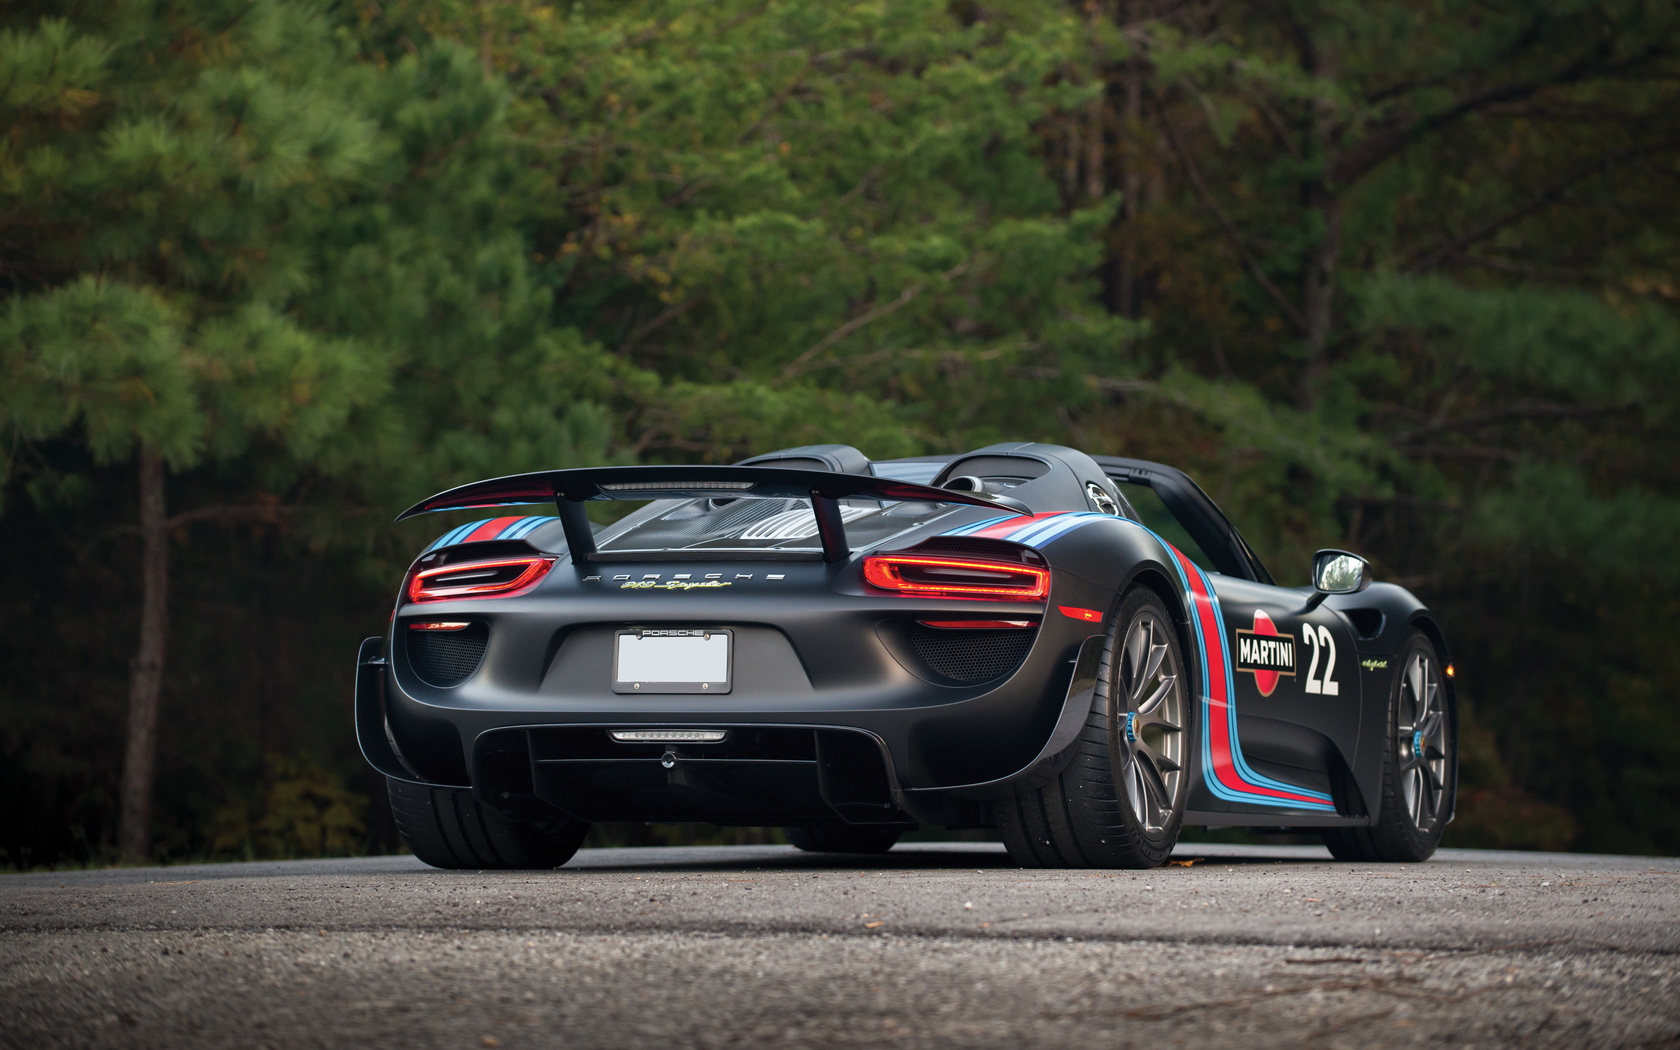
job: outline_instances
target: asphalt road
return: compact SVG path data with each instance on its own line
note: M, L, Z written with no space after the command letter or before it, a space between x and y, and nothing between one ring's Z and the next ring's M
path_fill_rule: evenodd
M1317 847L1180 846L1181 864L1150 872L1017 870L994 845L925 844L866 859L801 854L785 846L586 851L553 873L438 872L402 857L0 876L0 1046L288 1047L357 1045L417 1047L992 1047L1490 1045L1680 1046L1680 859L1445 851L1425 865L1340 865Z

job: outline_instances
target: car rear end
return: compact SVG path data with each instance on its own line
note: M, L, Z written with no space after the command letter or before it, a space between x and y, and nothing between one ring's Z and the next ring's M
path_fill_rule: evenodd
M848 537L845 557L825 557L811 499L723 495L657 500L596 535L588 559L575 558L557 518L506 518L453 530L411 567L383 646L365 646L357 701L365 748L377 767L387 744L393 773L426 783L471 785L475 798L515 819L540 820L556 812L587 821L695 821L749 825L982 824L988 820L982 786L1030 767L1062 714L1077 653L1093 625L1059 609L1106 601L1079 577L1058 573L1036 549L1004 541L945 535L958 526L1008 512L930 502L852 498L834 502Z

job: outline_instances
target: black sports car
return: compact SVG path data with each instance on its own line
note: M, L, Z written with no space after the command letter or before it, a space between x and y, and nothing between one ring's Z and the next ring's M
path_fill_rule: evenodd
M555 867L573 854L592 820L784 826L794 844L810 850L880 852L917 824L996 828L1013 858L1027 866L1149 867L1164 863L1184 824L1313 830L1341 859L1418 861L1431 855L1454 811L1457 719L1447 644L1433 615L1406 589L1372 582L1363 558L1333 549L1316 555L1312 588L1280 587L1209 497L1185 474L1164 465L1040 444L999 444L961 455L874 462L841 444L786 449L734 465L557 470L472 483L426 499L403 514L552 502L554 516L503 516L459 526L434 542L409 569L386 637L366 639L360 650L355 709L362 753L388 780L396 822L418 857L436 867ZM589 502L651 500L605 528L589 521Z

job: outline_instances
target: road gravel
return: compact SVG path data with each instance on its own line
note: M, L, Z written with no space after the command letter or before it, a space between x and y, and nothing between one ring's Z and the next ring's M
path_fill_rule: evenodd
M1680 1046L1680 860L1451 850L1422 865L1336 864L1322 848L1181 845L1171 867L1145 872L1021 870L993 844L924 843L864 858L807 854L779 846L588 850L555 872L440 872L403 857L33 873L0 877L0 1046L808 1047L1193 1046L1236 1041L1251 1046Z

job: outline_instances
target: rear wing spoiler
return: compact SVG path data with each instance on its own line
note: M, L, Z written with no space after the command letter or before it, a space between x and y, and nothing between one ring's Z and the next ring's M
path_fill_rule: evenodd
M946 503L1009 510L1022 509L1018 502L867 475L763 466L623 466L544 471L473 482L429 497L404 511L396 521L437 511L554 502L574 561L585 561L595 553L594 535L583 506L586 501L719 497L759 497L811 499L825 561L842 561L850 554L838 499L861 498L884 501Z

